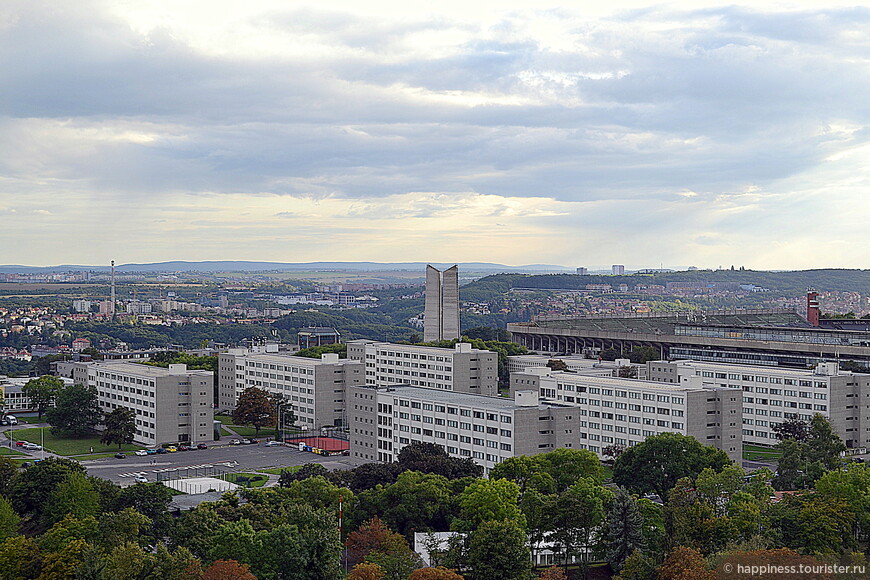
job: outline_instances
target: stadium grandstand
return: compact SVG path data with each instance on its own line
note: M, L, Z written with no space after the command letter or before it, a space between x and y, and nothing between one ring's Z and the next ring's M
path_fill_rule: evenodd
M806 368L825 361L853 361L861 366L870 366L870 331L818 327L793 310L785 309L696 311L677 313L649 313L633 315L539 316L530 322L507 324L513 341L534 351L551 354L583 354L595 357L604 350L612 349L625 354L636 346L652 347L658 350L662 359L688 359L745 364Z

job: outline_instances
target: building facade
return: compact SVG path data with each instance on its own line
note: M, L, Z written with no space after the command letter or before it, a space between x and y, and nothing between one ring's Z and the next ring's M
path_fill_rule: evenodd
M820 413L831 421L833 427L848 447L870 447L870 410L865 402L870 394L870 375L841 371L837 363L821 363L814 369L791 369L780 367L763 367L683 360L679 361L652 361L647 363L650 379L671 384L683 384L697 379L706 385L739 389L743 392L742 417L744 442L771 446L777 442L773 427L789 419L809 421L815 413Z
M347 358L365 363L365 384L369 386L382 386L402 384L440 390L491 396L498 396L498 356L495 352L475 349L468 343L457 343L453 349L426 346L406 345L364 340L347 341Z
M452 340L460 337L458 267L455 265L442 272L428 264L426 270L426 283L424 317L424 341Z
M314 430L327 426L341 427L346 425L345 408L345 392L348 387L365 384L364 364L359 361L339 358L338 354L325 354L319 359L309 358L274 352L252 352L246 349L231 349L218 355L218 408L229 411L235 409L239 397L248 387L257 387L275 395L279 395L291 403L299 425Z
M165 443L195 444L212 440L214 414L213 403L214 378L212 372L203 370L188 370L185 364L170 365L166 368L123 362L98 362L94 363L77 363L87 369L87 385L96 388L101 409L106 414L118 408L127 408L135 413L136 433L134 442L149 446Z
M348 411L351 455L368 461L394 462L403 447L416 441L441 445L449 455L459 458L471 458L488 472L492 467L510 457L543 453L559 448L579 448L576 427L579 421L578 409L568 405L540 402L537 393L530 391L517 391L512 399L457 393L404 385L386 387L353 387L348 390Z
M511 374L511 393L533 390L539 394L541 401L572 405L578 408L579 420L576 437L578 446L602 455L604 447L611 445L634 446L650 436L666 432L673 432L691 436L703 444L713 446L724 451L733 461L742 461L742 392L738 388L706 385L696 378L678 385L657 382L583 375L567 372L553 372L548 369L534 368L525 373Z

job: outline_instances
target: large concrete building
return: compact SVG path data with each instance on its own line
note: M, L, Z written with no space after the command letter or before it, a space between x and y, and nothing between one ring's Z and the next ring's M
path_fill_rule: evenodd
M832 360L854 361L866 366L870 364L870 330L860 324L837 327L814 327L801 315L790 309L763 309L634 315L540 316L529 322L507 324L513 341L535 351L558 354L593 354L609 348L628 353L635 346L655 347L662 359L683 359L742 364L804 368Z
M458 267L455 265L442 272L428 264L426 270L426 283L424 317L424 341L450 340L460 337Z
M185 364L177 364L164 368L125 362L97 362L93 363L76 363L87 370L87 385L96 387L101 409L107 414L117 408L127 408L135 413L136 431L134 442L150 446L165 443L193 444L213 440L213 402L214 380L212 371L188 370Z
M229 411L235 409L240 394L249 387L256 387L280 396L291 403L299 425L314 430L327 426L346 426L345 409L345 391L349 386L363 385L365 380L364 364L359 361L339 358L338 354L325 354L319 359L300 357L276 352L254 352L244 349L232 349L218 355L218 408Z
M555 403L541 403L536 392L519 390L512 399L458 393L404 385L386 387L353 387L348 389L348 413L352 456L369 461L393 462L403 447L413 442L426 442L440 445L454 458L471 458L487 471L506 458L547 452L559 448L576 448L580 446L576 430L579 423L579 410L572 406Z
M848 447L870 447L870 410L865 402L870 395L870 375L841 371L836 363L821 363L814 369L795 369L714 363L699 361L652 361L647 363L650 379L671 384L684 384L699 380L706 386L742 390L742 408L743 440L748 443L771 445L777 442L772 427L789 419L809 420L817 412L830 419L833 427Z
M562 371L553 372L548 369L534 368L527 372L511 374L511 393L530 391L540 393L540 401L571 405L578 408L579 420L576 438L579 446L600 454L607 445L634 446L650 436L666 432L674 432L691 436L705 445L710 445L725 451L732 460L740 462L742 458L742 434L741 415L742 393L738 388L705 385L697 378L679 385L657 382L581 375Z
M457 343L453 349L423 346L397 344L360 339L347 342L348 358L365 363L365 384L369 386L383 386L402 384L440 390L492 396L498 396L498 356L495 352L475 349L468 343Z

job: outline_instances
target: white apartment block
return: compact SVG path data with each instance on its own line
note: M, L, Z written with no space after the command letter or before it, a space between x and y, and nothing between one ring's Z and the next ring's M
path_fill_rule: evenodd
M381 386L399 384L464 393L492 396L498 396L498 354L491 351L475 349L468 343L457 343L453 349L436 347L398 344L365 340L347 341L348 358L365 362L365 384L369 386Z
M647 363L650 379L679 385L692 380L700 380L706 385L743 390L742 418L744 443L772 445L778 442L772 429L775 425L790 419L809 421L815 413L820 413L831 421L833 427L848 447L870 447L870 375L842 371L836 362L821 363L814 369L793 369L781 367L767 367L682 360L678 361L651 361Z
M541 401L572 405L578 408L579 420L576 445L601 455L603 448L609 445L634 446L648 437L666 432L672 432L692 436L703 444L713 446L726 452L732 460L740 462L742 458L741 391L735 388L704 385L697 379L674 385L657 382L582 375L563 371L553 372L548 369L534 368L525 373L511 374L511 393L529 390L540 393Z
M537 393L532 391L518 391L513 399L467 394L406 385L382 387L353 387L348 390L348 410L351 455L365 460L387 462L394 462L402 448L413 442L425 442L441 445L449 455L459 458L471 458L488 472L495 465L509 457L544 453L562 447L579 448L576 428L579 417L578 409L567 405L540 402Z
M234 410L240 394L249 387L256 387L282 397L291 404L299 425L314 430L327 426L345 426L345 392L348 387L364 384L364 366L362 362L348 359L339 359L337 354L323 354L320 359L295 356L277 352L277 345L268 345L274 348L272 352L254 352L244 349L233 349L218 355L218 408L226 410Z
M617 359L613 361L601 361L597 359L591 359L581 356L513 355L507 357L508 373L524 372L532 368L545 368L550 360L562 360L570 371L592 376L606 376L617 377L621 368L629 367L635 369L637 379L646 379L647 367L641 364L631 363L629 359Z
M150 446L165 443L195 444L212 440L214 415L213 404L214 376L212 372L203 370L188 370L185 364L177 364L164 368L125 362L98 362L94 363L77 363L87 368L87 384L96 388L102 412L108 413L117 408L126 408L135 412L136 432L134 442Z

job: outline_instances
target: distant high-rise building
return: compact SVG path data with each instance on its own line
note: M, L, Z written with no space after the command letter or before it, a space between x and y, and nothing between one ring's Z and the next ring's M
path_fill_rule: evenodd
M579 275L587 275L588 271L586 267L577 267L576 270L576 274Z
M624 275L625 273L625 266L623 265L613 265L612 268L612 275Z
M449 340L460 337L459 304L458 267L455 265L442 272L428 264L426 270L426 291L424 317L424 341Z

